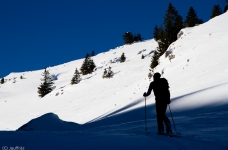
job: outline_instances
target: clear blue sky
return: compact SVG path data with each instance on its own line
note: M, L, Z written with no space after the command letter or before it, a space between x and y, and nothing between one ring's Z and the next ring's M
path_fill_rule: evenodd
M161 25L169 3L171 2L178 11L184 20L191 5L195 10L199 18L205 21L209 20L212 8L216 4L220 4L222 11L226 4L225 0L193 0L189 1L173 0L112 0L0 0L0 78L5 76L12 72L32 71L33 70L43 69L48 66L53 66L81 58L84 58L87 52L90 53L94 50L96 54L123 45L122 35L129 30L133 33L140 33L144 39L149 39L153 38L153 30L156 25Z

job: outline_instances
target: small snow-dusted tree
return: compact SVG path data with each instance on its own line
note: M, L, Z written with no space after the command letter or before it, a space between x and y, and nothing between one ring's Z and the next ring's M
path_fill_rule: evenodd
M71 80L71 84L73 85L74 84L78 84L81 80L79 71L77 69L76 67L76 69L74 75Z
M125 62L126 58L124 53L123 52L120 58L120 63Z
M4 78L1 79L1 84L4 84Z
M92 58L89 57L88 61L88 65L89 69L88 67L89 73L90 73L94 72L93 71L96 67L96 66Z
M111 67L109 67L107 75L107 78L111 78L113 75L113 70L112 72Z
M82 65L80 69L81 73L84 75L91 73L90 72L88 68L89 68L89 54L87 53Z
M148 76L149 80L152 78L153 74L153 70L149 69L150 72L149 72Z
M42 82L39 88L38 86L38 92L40 98L41 96L41 98L48 94L49 93L53 90L53 85L54 83L51 76L50 75L49 71L48 71L46 68L42 74L43 78L41 78L41 81L43 81L43 84Z
M175 58L175 55L171 54L168 56L171 63L171 60Z
M93 72L94 68L96 68L96 66L92 58L90 58L88 53L87 53L82 65L80 69L81 73L84 75L85 75L89 74Z
M106 78L107 74L107 70L105 69L104 68L104 72L102 77L105 78Z
M20 79L23 79L23 76L20 76Z
M144 59L145 57L142 53L141 59Z
M148 77L150 79L151 79L153 75L151 74L153 73L149 72Z
M108 71L105 69L102 77L105 78L109 78L113 77L114 74L112 70L111 71L111 66L110 68L109 66Z
M150 68L153 69L160 63L158 61L159 57L159 53L156 51L155 51L153 56L152 57Z

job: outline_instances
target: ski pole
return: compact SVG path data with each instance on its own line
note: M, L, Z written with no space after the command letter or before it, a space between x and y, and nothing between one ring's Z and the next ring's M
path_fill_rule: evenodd
M147 133L147 129L146 118L146 96L145 99L145 129Z
M170 106L169 104L169 108L172 119L173 123L176 133L177 134L178 134L176 129L175 125L172 114L170 107Z

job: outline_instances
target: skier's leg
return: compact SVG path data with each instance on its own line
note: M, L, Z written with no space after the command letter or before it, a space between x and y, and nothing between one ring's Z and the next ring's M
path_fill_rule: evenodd
M163 120L166 126L166 133L172 133L171 127L171 123L169 119L168 118L165 113L166 113L167 105L166 103L165 105L163 105L164 110L163 108L164 115L163 116Z
M158 132L159 133L163 134L164 133L163 118L162 108L161 105L156 103L156 108L157 118Z

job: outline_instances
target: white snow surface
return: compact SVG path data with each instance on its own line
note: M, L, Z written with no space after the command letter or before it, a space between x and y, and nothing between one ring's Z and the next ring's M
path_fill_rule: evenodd
M182 29L183 33L179 39L170 45L168 51L175 55L175 58L171 60L163 55L159 60L160 64L156 67L155 72L163 73L162 77L166 78L169 82L171 95L171 102L170 106L174 119L177 131L180 132L182 137L169 137L156 135L157 127L153 92L147 99L147 124L150 134L145 134L145 107L145 100L142 94L146 92L151 81L148 79L149 67L151 60L151 56L150 52L156 50L157 43L154 39L128 45L124 45L92 57L97 67L93 73L82 77L82 81L78 84L71 86L70 81L76 68L80 69L84 58L56 66L48 68L54 80L55 89L43 98L38 98L37 88L40 84L41 75L44 70L31 71L16 73L12 73L5 77L7 83L0 85L0 145L3 148L17 147L27 149L130 149L228 149L228 45L228 12L224 14L214 18L205 23L195 27ZM113 78L107 79L102 78L104 70L110 66L114 72ZM119 59L124 51L126 58L126 62L120 64ZM172 122L168 106L167 111L167 115ZM141 59L142 53L146 58ZM25 79L20 79L21 74ZM25 131L14 131L18 129ZM174 126L172 126L173 131L175 132Z

